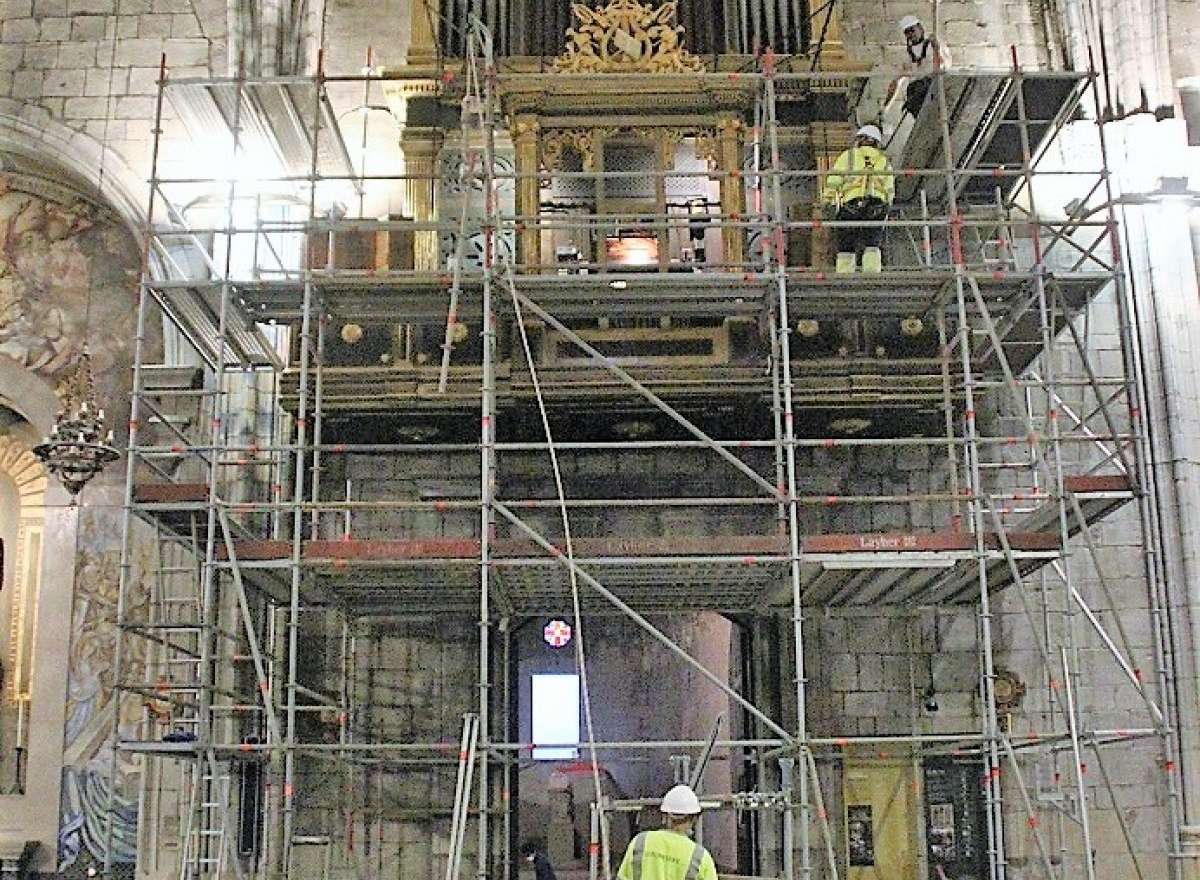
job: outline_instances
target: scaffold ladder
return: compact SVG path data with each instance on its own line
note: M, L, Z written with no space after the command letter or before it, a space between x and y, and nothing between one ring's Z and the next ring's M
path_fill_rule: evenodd
M199 555L155 523L155 566L152 574L150 603L145 623L132 625L154 646L150 690L145 696L157 738L196 738L199 734L199 700L201 683L202 597L202 575ZM194 515L190 523L194 548L198 526Z
M210 751L202 755L191 765L192 782L188 804L188 811L182 827L182 856L180 866L180 880L192 880L199 877L223 877L228 860L226 822L229 806L231 781L227 769L221 769ZM242 876L236 857L231 860L237 875Z

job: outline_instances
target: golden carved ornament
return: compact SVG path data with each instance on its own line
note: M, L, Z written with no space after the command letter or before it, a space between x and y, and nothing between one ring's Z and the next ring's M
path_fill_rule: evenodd
M716 123L716 128L720 137L727 138L731 138L739 136L746 128L744 121L738 117L731 116L718 119Z
M704 131L696 134L695 139L695 155L698 160L706 161L714 169L719 163L720 147L716 133L712 131Z
M656 7L645 5L635 0L612 0L605 6L594 9L580 3L572 3L572 10L578 24L567 31L567 45L564 53L554 61L554 71L567 73L679 73L704 71L703 60L683 48L681 38L683 28L675 24L676 2L672 0Z
M536 139L540 131L541 127L538 121L534 118L524 116L515 118L510 127L510 135L514 141L525 139Z
M542 167L548 171L558 170L561 166L564 153L570 149L579 154L583 169L587 170L595 167L595 146L592 130L564 129L550 132L542 138Z

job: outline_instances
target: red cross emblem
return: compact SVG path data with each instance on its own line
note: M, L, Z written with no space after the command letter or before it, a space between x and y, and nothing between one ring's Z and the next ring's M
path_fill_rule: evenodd
M562 620L555 619L547 623L543 630L543 637L545 642L552 648L561 648L565 646L570 642L572 635L572 628L568 623Z

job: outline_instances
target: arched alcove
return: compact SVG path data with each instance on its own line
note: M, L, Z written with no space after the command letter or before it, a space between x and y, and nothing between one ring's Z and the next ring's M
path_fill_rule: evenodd
M26 444L12 434L0 434L0 569L2 580L0 592L0 700L0 794L23 794L26 788L25 764L30 738L30 718L34 693L36 622L41 591L45 537L45 496L47 477L45 470Z

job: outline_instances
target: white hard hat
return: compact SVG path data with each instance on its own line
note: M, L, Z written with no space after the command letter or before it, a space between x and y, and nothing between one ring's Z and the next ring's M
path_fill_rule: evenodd
M871 124L860 127L856 133L856 137L864 137L872 139L878 143L882 143L883 138L882 133L878 126Z
M921 25L921 20L915 15L910 14L904 16L899 23L899 29L903 32L915 26Z
M660 808L661 812L671 815L687 816L701 814L701 805L697 796L690 786L679 784L669 790L663 798Z

